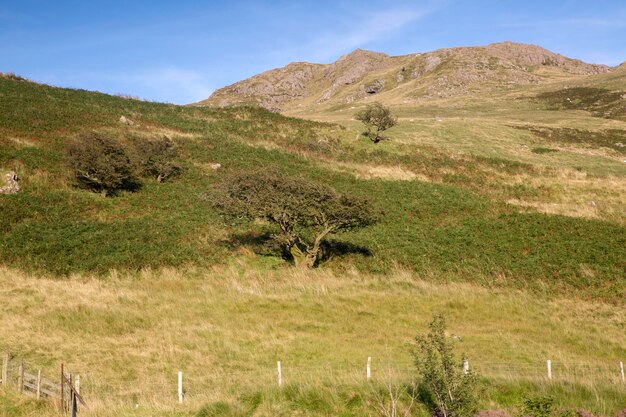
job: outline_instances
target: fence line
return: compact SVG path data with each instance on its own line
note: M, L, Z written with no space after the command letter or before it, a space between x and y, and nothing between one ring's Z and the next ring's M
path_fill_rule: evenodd
M65 373L61 364L61 373L59 383L56 382L43 376L41 368L34 372L29 372L27 367L23 361L11 360L9 353L2 354L2 364L1 383L4 388L9 387L15 387L18 393L34 397L38 400L50 400L58 404L62 411L68 411L72 412L72 417L76 415L78 408L78 402L84 406L85 402L80 394L80 376L77 376L75 381L71 373Z
M242 387L249 381L259 384L281 388L286 384L323 381L335 384L342 383L359 383L388 381L406 382L414 377L416 370L411 362L396 362L389 360L378 360L371 356L364 358L362 364L348 363L321 362L301 364L277 361L274 367L269 366L252 369L229 370L217 369L208 374L194 374L182 368L169 374L162 374L138 383L115 381L104 381L97 375L85 373L80 377L62 371L61 385L44 377L39 370L30 373L21 362L10 361L6 353L3 358L2 384L15 386L26 394L41 398L48 398L60 401L63 407L71 409L79 402L84 403L81 394L105 402L117 398L132 398L136 403L152 398L157 401L172 400L182 404L192 398L199 397L223 387ZM554 361L549 359L542 363L498 362L482 362L474 360L464 359L458 369L465 374L473 372L491 378L510 378L519 380L542 381L546 383L571 382L590 383L603 381L608 384L617 384L626 388L623 362L608 364Z

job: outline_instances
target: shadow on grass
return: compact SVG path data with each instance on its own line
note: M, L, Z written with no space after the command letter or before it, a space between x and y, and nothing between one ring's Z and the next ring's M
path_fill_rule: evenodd
M232 250L242 246L249 248L256 254L266 256L279 256L292 264L294 260L292 254L288 251L274 239L272 234L268 232L261 233L251 232L241 233L233 234L226 240L223 243L226 247ZM373 256L373 252L369 248L344 241L332 240L322 242L321 248L321 252L318 263L327 261L333 258L347 256L355 254L367 257Z

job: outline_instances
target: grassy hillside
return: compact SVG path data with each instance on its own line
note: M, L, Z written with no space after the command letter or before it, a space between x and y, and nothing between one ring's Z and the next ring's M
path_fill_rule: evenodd
M3 217L0 261L16 267L59 274L184 265L210 266L232 256L243 232L263 233L259 226L229 226L211 207L212 183L226 172L265 165L278 167L283 171L330 182L336 188L375 197L375 204L386 214L377 226L335 238L360 250L329 263L337 269L352 264L363 270L384 272L394 265L410 268L419 274L446 272L447 279L476 281L517 287L556 288L586 296L618 300L624 295L625 230L621 225L600 221L520 212L494 199L458 186L414 181L364 180L323 167L335 158L367 164L394 158L435 170L455 164L467 165L468 176L483 176L482 166L492 171L533 172L526 164L491 158L460 161L424 153L421 160L388 152L384 146L373 150L340 142L347 132L336 126L286 118L260 110L188 108L128 100L89 92L57 89L2 77L0 87L3 94L0 163L5 169L16 167L22 178L23 193L0 198L0 209ZM184 173L178 178L163 184L147 181L140 191L111 198L73 188L63 151L68 141L87 128L117 136L170 134L182 147ZM131 128L117 122L122 114L137 122ZM208 167L211 162L220 162L225 169L215 172ZM270 255L266 261L275 264L280 260Z
M3 75L0 79L0 173L15 169L21 178L21 193L0 197L0 335L0 351L6 350L51 374L62 360L83 376L85 393L91 405L85 415L108 416L376 415L388 382L403 384L415 377L407 345L437 311L448 314L451 332L489 388L480 406L516 411L523 397L553 395L559 407L582 407L608 415L626 406L615 366L623 358L626 234L623 209L625 165L597 141L545 143L528 126L593 130L624 129L623 121L594 117L580 110L553 110L528 100L460 102L455 100L400 110L400 124L389 133L393 140L374 146L357 136L361 128L350 120L351 108L316 115L320 122L286 117L255 108L208 109L143 102L91 92L54 88ZM267 226L229 220L212 209L216 182L229 173L265 166L329 184L339 190L370 197L384 214L377 226L334 236L335 255L316 272L295 271L263 244ZM163 184L146 178L140 190L107 197L75 187L64 149L84 131L96 131L125 142L135 137L169 136L180 146L183 174ZM10 391L0 393L0 415L53 415L45 406L19 398ZM597 201L595 210L542 210L556 199ZM181 407L175 403L175 372L183 368L189 384L188 401ZM361 372L367 355L375 358L373 384L363 384ZM275 360L283 361L286 385L282 392L275 387ZM550 384L544 379L545 359L555 362L555 380ZM545 154L531 151L539 147L559 149ZM133 126L118 122L121 115L133 121ZM417 405L414 415L427 415Z

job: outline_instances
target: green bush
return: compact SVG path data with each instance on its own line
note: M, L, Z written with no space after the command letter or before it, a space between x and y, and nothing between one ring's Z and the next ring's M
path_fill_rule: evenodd
M551 397L535 397L531 398L526 398L523 402L522 411L522 415L526 416L537 417L550 417L553 413L553 409L554 399Z
M134 149L137 168L139 175L156 179L159 182L163 182L180 173L181 167L178 161L179 153L178 148L172 140L166 137L151 139L136 138L132 141Z
M427 335L416 336L417 347L413 352L419 375L418 385L418 396L433 413L443 417L473 417L478 409L478 399L480 390L476 376L472 372L464 373L462 367L462 362L456 358L453 352L451 343L445 334L445 318L441 315L437 315L429 325L430 330Z
M74 172L74 176L79 186L111 196L120 190L132 190L137 188L139 184L135 175L135 171L129 155L121 144L112 139L97 133L92 133L82 136L68 148L68 161Z

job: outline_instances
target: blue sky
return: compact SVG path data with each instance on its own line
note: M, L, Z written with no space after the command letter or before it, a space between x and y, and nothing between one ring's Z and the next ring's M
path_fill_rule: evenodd
M559 53L590 62L616 65L626 60L626 1L479 0L369 1L235 1L133 1L62 1L0 0L0 72L11 72L48 84L132 95L152 100L184 104L204 99L215 89L271 68L282 66L292 61L331 62L356 48L370 49L396 55L427 51L446 47L480 45L507 40L537 44Z

